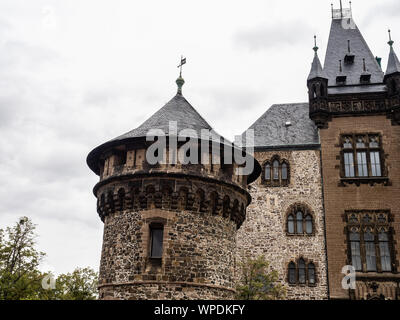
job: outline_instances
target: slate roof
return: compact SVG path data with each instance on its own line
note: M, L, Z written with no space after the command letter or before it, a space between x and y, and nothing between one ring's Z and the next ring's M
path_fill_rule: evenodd
M392 44L390 47L390 51L388 63L387 68L385 75L389 75L400 72L400 63L398 58L394 50Z
M327 78L327 76L323 69L319 58L317 52L317 48L316 48L313 62L311 68L310 73L307 80L310 81L308 80L319 78Z
M277 104L270 107L249 129L253 129L254 131L255 142L254 147L259 148L295 147L304 147L319 146L319 139L318 130L314 123L309 117L309 103L297 103L295 104ZM289 126L286 125L287 122L291 122ZM247 131L241 136L244 137Z
M365 57L367 72L371 74L371 83L382 83L384 75L381 68L375 58L357 26L351 18L351 20L347 19L333 19L331 27L329 40L325 59L324 70L328 76L329 80L329 86L336 86L336 77L339 75L347 76L347 85L360 85L360 77L363 72L363 60ZM350 40L351 53L355 56L354 64L345 65L344 59L348 51L348 40ZM339 60L342 60L342 73L340 73L339 64Z
M138 127L110 141L114 141L123 140L133 138L145 137L149 130L154 129L161 129L166 135L170 135L169 129L169 125L171 121L177 122L177 133L184 129L191 129L195 131L198 137L200 137L202 129L210 130L217 136L225 141L228 141L216 133L212 128L182 95L178 94L170 100L165 106L160 109L141 125Z
M212 128L204 119L179 92L164 106L160 109L141 125L138 127L99 146L90 152L87 158L87 164L96 174L100 174L97 165L99 158L105 150L119 145L123 143L128 143L136 141L145 141L147 133L153 129L161 129L166 136L175 136L185 129L190 129L196 131L196 135L185 131L185 137L201 138L201 130L204 129L212 133L210 140L220 144L220 143L232 146L237 147L214 131ZM258 162L252 158L255 163L255 168L248 178L248 184L257 179L261 171L261 168ZM170 121L176 122L176 131L170 132ZM153 136L157 136L156 131Z

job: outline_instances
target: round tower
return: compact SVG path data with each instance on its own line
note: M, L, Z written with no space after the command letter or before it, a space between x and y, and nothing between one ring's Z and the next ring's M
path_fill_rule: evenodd
M93 190L97 199L97 211L104 224L104 234L100 268L99 291L100 299L230 299L234 297L235 243L236 232L245 219L246 208L251 200L246 186L257 178L261 170L257 161L247 154L243 154L254 168L251 173L238 175L238 171L246 165L237 161L228 150L243 156L242 151L214 132L210 126L197 112L182 95L183 78L177 79L178 93L163 107L139 127L96 148L88 155L87 162L91 170L101 177Z

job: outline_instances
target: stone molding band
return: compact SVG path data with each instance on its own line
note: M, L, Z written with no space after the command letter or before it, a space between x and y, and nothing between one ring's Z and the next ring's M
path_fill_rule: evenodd
M209 284L196 283L190 282L178 282L158 281L133 281L129 282L111 283L99 285L98 288L99 289L106 287L123 286L127 286L148 285L162 285L183 286L181 285L192 287L204 287L213 289L229 291L229 292L236 293L236 290L234 289L221 286Z

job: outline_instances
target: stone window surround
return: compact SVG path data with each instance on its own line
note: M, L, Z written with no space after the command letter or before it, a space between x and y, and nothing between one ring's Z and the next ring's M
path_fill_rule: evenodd
M146 265L145 270L150 269L156 269L162 268L165 257L167 241L166 237L168 234L168 219L156 215L158 210L148 210L147 212L150 216L144 219L144 223L142 227L143 235L143 244L145 256ZM151 258L151 226L162 226L163 232L163 237L162 258Z
M346 247L345 251L346 259L346 264L351 265L352 263L350 243L349 239L350 227L356 225L350 223L348 219L349 216L354 213L361 215L363 213L368 214L372 216L380 213L384 213L388 215L388 221L386 225L388 229L389 241L389 248L391 253L392 265L392 271L381 271L379 265L380 267L380 259L379 250L376 250L377 271L366 271L365 261L364 244L360 241L360 251L362 259L363 269L362 271L357 271L357 274L367 275L369 274L373 275L396 274L398 273L399 263L397 259L398 253L396 249L397 243L395 239L395 231L392 225L394 218L390 211L391 210L361 210L358 209L354 210L346 210L344 215L342 216L344 224L345 224L344 231L345 238L344 242ZM378 223L372 224L371 222L371 226L373 225L375 229ZM358 226L363 225L361 221L358 225Z
M349 184L355 184L356 186L360 186L360 184L369 184L372 186L375 184L382 184L386 186L390 186L390 182L388 176L388 171L386 166L386 162L387 154L384 153L383 147L382 134L375 132L360 132L356 133L352 132L353 133L341 133L339 139L339 144L337 145L340 149L340 155L336 158L340 160L340 179L339 186L343 187ZM355 174L358 170L357 165L357 159L356 155L357 149L355 146L356 136L363 136L367 137L372 136L378 136L379 148L378 147L380 153L381 176L373 177L374 176L362 177L358 177L356 174L355 177L345 177L345 171L344 156L345 150L343 146L346 137L352 137L353 141L353 149L348 149L353 151L353 157ZM367 146L362 150L366 150L367 154L368 172L370 175L371 169L370 165L369 148L369 143L367 143Z
M285 225L284 229L286 233L287 236L292 237L312 237L316 236L316 228L315 215L312 209L307 204L303 203L293 203L295 204L290 205L288 209L287 208L284 222L285 220ZM294 215L295 231L296 229L296 213L300 210L303 214L303 232L302 234L294 233L289 233L288 226L288 219L290 215ZM311 216L312 220L312 233L308 234L306 232L306 218L307 216Z
M290 164L288 160L287 159L283 159L278 155L274 155L269 159L263 162L262 167L261 181L262 185L264 185L268 187L288 187L290 184L290 179L291 177L290 172L291 172L290 168ZM273 165L274 161L278 161L279 163L279 180L274 180L273 175ZM283 163L287 165L287 179L282 179L282 167ZM270 180L266 180L265 177L265 167L269 164L270 166Z
M300 256L296 259L292 260L287 263L286 268L286 281L290 287L317 287L319 279L318 278L318 263L313 261L312 259L308 259L303 256ZM299 271L298 264L301 259L303 259L305 263L305 276L306 280L305 283L301 284L298 282L299 278ZM296 283L290 283L289 278L289 267L291 263L294 263L296 267L296 271L295 273L296 279ZM314 284L309 284L309 280L308 269L309 264L313 264L314 266Z

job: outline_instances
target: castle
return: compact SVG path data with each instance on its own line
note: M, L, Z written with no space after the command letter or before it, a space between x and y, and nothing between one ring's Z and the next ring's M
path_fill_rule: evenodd
M332 23L324 67L320 62L316 42L311 70L307 80L309 103L272 105L244 134L254 133L254 141L242 141L243 149L218 135L182 95L184 81L181 76L177 79L178 92L169 102L139 127L96 148L88 155L87 164L101 179L94 189L98 213L105 225L100 270L99 299L234 299L239 262L246 257L265 256L279 275L279 280L287 289L287 299L400 299L399 249L400 221L400 62L394 50L391 36L387 71L383 72L380 58L375 58L354 21L351 9L332 9ZM356 282L342 281L351 270ZM254 169L248 173L238 154ZM148 153L153 154L157 161L149 161ZM254 149L254 154L246 153L249 147ZM204 132L213 133L204 139Z

